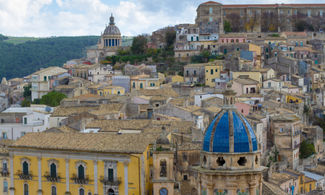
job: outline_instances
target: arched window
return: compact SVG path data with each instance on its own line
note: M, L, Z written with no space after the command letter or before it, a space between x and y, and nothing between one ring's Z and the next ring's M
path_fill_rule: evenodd
M29 195L29 191L28 184L24 184L24 195Z
M80 188L79 191L79 195L85 195L85 192L83 188Z
M140 83L140 87L142 90L143 87L143 83Z
M109 189L108 191L108 195L114 195L114 193L115 193L113 189Z
M53 177L57 177L56 164L54 163L53 162L50 166L50 176Z
M55 186L52 186L51 191L51 195L57 195L57 191Z
M3 182L3 192L8 192L8 183L5 179Z
M23 173L24 175L28 175L29 173L29 166L27 162L25 160L23 163Z
M84 179L85 177L84 173L84 169L83 165L79 165L78 168L78 178L80 179Z
M160 177L167 177L167 165L166 160L161 160L160 163Z

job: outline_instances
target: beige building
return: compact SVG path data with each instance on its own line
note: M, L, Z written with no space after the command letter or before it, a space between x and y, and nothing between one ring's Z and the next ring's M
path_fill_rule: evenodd
M55 86L59 85L59 80L63 78L64 77L68 77L69 75L67 70L59 67L50 67L43 69L32 74L31 77L31 93L32 91L31 97L33 102L36 99L41 99L43 95L45 95L52 90Z
M270 126L271 138L273 143L279 152L278 161L287 161L290 168L295 170L299 164L299 155L300 137L302 125L301 120L295 115L278 115L270 117Z

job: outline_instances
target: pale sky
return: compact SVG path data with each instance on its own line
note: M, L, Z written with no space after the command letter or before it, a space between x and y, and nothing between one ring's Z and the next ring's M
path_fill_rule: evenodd
M109 23L109 17L112 12L115 17L116 24L120 29L122 35L136 35L145 33L149 33L163 27L183 23L194 23L196 15L196 9L199 4L206 1L202 0L0 0L0 34L11 36L31 36L38 37L61 36L94 35L99 35L105 29L105 25ZM223 0L218 2L225 4L262 3L325 3L325 0L283 0L279 1L275 0Z

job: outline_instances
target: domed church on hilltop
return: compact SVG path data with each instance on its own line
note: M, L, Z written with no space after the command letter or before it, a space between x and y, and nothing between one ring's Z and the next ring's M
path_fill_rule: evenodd
M105 27L104 33L102 33L97 45L97 48L89 49L87 51L87 59L95 63L97 63L106 58L104 57L115 55L118 49L121 47L122 43L122 39L121 34L119 29L115 24L115 19L113 15L113 13L110 17L109 21L109 25Z

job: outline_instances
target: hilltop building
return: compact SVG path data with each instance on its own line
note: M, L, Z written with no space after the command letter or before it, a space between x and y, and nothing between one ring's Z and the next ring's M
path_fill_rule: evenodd
M91 49L87 50L87 59L91 61L97 63L101 60L103 60L105 57L115 55L117 50L121 47L122 43L122 39L121 34L119 29L115 24L114 18L112 14L111 16L109 25L105 27L104 33L102 33L97 45L97 49Z
M309 21L312 25L317 26L316 22L312 23L311 21L316 18L325 18L325 4L234 4L224 5L220 3L212 1L208 1L199 5L197 9L196 25L198 25L201 33L219 33L221 34L225 32L224 23L226 21L230 23L233 32L277 32L294 31L296 24L300 21ZM321 19L318 20L321 22Z

